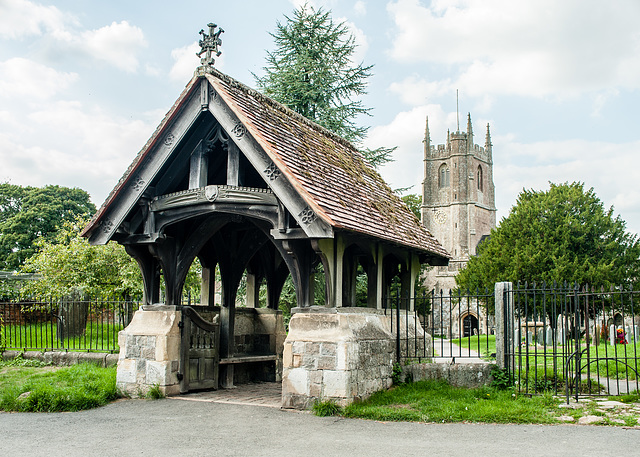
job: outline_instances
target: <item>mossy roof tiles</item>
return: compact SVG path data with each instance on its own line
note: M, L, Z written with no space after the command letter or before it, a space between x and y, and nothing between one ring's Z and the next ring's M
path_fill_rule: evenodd
M289 180L295 181L294 186L303 190L302 195L323 219L333 227L363 234L448 258L448 253L420 222L373 168L367 164L358 150L350 143L274 101L219 72L206 75L214 88L239 117L245 126Z

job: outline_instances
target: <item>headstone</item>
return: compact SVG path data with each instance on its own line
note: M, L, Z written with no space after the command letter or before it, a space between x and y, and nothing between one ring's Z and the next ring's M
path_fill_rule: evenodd
M539 328L537 332L536 339L536 343L539 345L543 345L544 343L544 330L543 328Z
M553 346L553 330L549 325L548 327L547 325L545 334L546 332L545 344L548 346Z
M561 314L559 314L557 320L557 327L556 325L557 333L556 338L557 344L562 345L564 345L565 341L565 333L564 322L563 318Z
M632 330L630 326L626 326L628 327L625 327L625 340L628 345L631 341L630 341L632 333L631 334L631 330Z
M519 347L522 339L521 331L519 328L514 330L514 344Z
M529 345L533 344L533 333L532 331L528 331L527 334L527 345Z
M640 335L639 334L639 326L637 325L635 325L633 326L634 330L634 334L633 332L634 338L634 342L637 343L639 339Z
M600 328L598 324L594 325L592 335L592 341L593 345L597 345L596 346L600 344Z
M616 341L616 332L615 325L611 324L609 328L609 337L610 345L615 345Z

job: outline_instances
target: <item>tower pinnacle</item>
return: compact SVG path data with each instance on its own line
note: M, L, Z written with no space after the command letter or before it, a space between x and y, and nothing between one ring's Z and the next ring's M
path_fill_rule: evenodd
M492 146L490 132L490 127L489 123L487 123L487 127L485 143L485 148L487 151L491 151Z
M430 146L430 134L428 120L428 115L426 118L425 134L423 142L425 143L425 148L428 150Z

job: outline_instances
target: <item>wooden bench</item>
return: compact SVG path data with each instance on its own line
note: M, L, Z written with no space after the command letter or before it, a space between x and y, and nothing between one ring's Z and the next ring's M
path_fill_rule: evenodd
M275 361L277 357L275 354L269 354L265 355L241 355L224 358L219 359L219 364L235 364L257 362L262 362Z

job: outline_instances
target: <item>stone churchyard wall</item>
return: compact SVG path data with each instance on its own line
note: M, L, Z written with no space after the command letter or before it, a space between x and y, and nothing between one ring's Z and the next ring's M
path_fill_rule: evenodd
M344 406L355 400L367 398L373 393L391 387L393 366L395 359L395 337L391 330L391 318L381 310L362 308L332 308L313 307L294 309L289 328L289 333L284 343L283 370L283 407L306 409L316 401L330 400Z
M474 388L490 384L492 380L491 372L494 365L487 363L462 363L458 364L444 363L421 363L405 365L402 369L402 382L410 379L414 382L422 380L442 380L453 386L458 387Z

